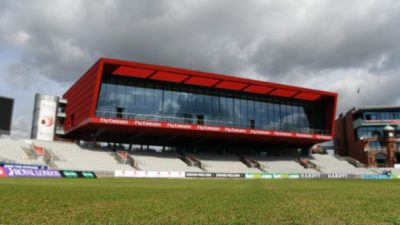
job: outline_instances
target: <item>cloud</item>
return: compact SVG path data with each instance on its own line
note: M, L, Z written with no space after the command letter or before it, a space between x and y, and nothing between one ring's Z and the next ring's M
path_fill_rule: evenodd
M22 89L29 90L41 80L49 80L63 87L67 87L81 76L87 68L100 57L109 57L230 74L327 90L338 91L340 95L340 110L346 110L355 104L354 88L361 87L360 98L363 104L392 104L399 100L399 90L393 83L399 80L400 64L400 28L400 2L395 0L315 1L311 0L247 1L184 1L180 0L158 1L118 1L106 0L102 1L66 0L16 1L6 0L0 2L0 32L7 35L0 35L0 50L12 48L12 52L18 52L16 59L7 65L6 73L0 75L1 80ZM0 51L4 58L9 54Z

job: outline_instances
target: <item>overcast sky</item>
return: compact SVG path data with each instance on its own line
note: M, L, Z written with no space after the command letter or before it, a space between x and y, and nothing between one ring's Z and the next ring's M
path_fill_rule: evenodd
M32 1L0 0L0 95L15 98L12 136L28 137L30 131L34 96L36 92L61 96L73 82L100 57L109 57L214 72L331 91L339 92L339 112L346 111L354 105L400 104L400 0L362 0L358 1L342 0L288 1L210 0L126 1L54 0Z

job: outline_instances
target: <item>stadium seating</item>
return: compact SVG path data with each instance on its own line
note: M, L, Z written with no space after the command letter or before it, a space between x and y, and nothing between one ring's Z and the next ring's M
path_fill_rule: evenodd
M154 171L175 171L198 172L203 172L200 168L193 166L189 166L179 158L183 156L181 156L177 153L171 152L166 152L162 153L146 151L136 151L130 153L136 163L137 168L141 170Z
M317 166L321 172L326 173L347 174L376 174L373 170L365 168L358 168L349 163L348 161L339 159L334 156L329 155L317 154L312 154L312 156L308 159Z
M113 153L109 151L102 151L90 150L84 149L73 143L40 141L31 141L36 145L43 146L55 156L53 162L58 169L86 170L95 171L102 171L125 170L135 170L130 165L126 164L121 164L113 157Z
M244 163L240 161L238 156L231 154L226 154L222 155L214 153L195 153L197 154L190 154L201 161L202 167L205 171L209 172L224 173L252 173L257 172L255 173L263 172L256 168L251 168L247 167Z
M46 165L46 164L43 159L43 157L39 157L35 158L29 156L26 152L26 150L32 148L29 141L20 140L6 139L0 139L0 160L10 163L26 164L33 165Z
M296 161L294 157L286 156L281 157L261 156L248 156L260 164L262 170L267 172L274 173L308 173L312 174L319 173L319 172L313 169L309 168L305 168L302 166L297 162Z
M182 155L174 152L136 151L131 152L123 151L114 152L110 150L91 150L83 148L76 144L66 142L29 140L0 139L0 162L35 165L42 165L51 168L70 170L87 170L101 172L106 176L117 170L170 171L197 172L230 173L258 173L262 172L275 173L301 173L316 174L320 173L343 174L380 174L390 170L394 174L400 175L400 169L388 168L358 168L353 165L347 160L331 155L314 154L309 157L302 158L300 163L293 157L253 156L249 155L221 154L205 152ZM311 165L314 168L303 168Z

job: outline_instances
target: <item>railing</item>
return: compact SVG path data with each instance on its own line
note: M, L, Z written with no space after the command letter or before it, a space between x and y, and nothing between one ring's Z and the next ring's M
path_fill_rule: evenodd
M140 114L134 113L121 113L105 111L96 111L96 116L99 117L111 118L126 119L131 119L153 121L159 121L176 123L191 124L198 124L212 126L236 127L241 128L250 128L254 129L293 132L311 134L329 135L330 134L327 130L307 128L295 128L285 125L276 126L276 125L265 127L260 127L255 124L256 126L252 128L249 123L245 123L226 121L220 121L207 119L205 118L201 120L195 119L197 118L178 117L159 115Z
M385 147L368 147L368 150L371 151L382 152L386 152L387 150L387 148Z

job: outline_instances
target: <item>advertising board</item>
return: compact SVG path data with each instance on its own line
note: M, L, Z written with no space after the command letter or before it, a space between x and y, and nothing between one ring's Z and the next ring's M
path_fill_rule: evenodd
M94 172L88 171L81 171L65 170L61 170L60 172L62 176L62 177L67 178L96 178L96 176Z
M43 99L40 102L40 108L39 115L37 123L38 121L37 139L42 140L46 140L50 141L53 140L55 128L57 104L57 102L55 101Z
M332 138L328 135L307 134L299 133L288 132L276 131L260 130L245 128L223 127L215 126L199 125L191 124L185 124L166 122L137 120L129 119L101 118L90 118L90 122L100 124L122 125L129 126L147 127L158 128L166 128L186 130L203 131L208 131L224 133L229 133L246 134L279 137L288 137L310 139L329 140Z
M185 172L175 171L143 171L125 170L115 170L114 173L114 177L134 178L180 178L184 178L185 176Z
M12 168L3 168L5 169L8 176L11 177L45 177L60 178L61 176L60 172L56 170L38 169L33 169L35 168L30 169L24 168L14 168L10 167Z
M0 168L0 177L6 177L7 176L7 172L6 172L5 168L1 167Z

